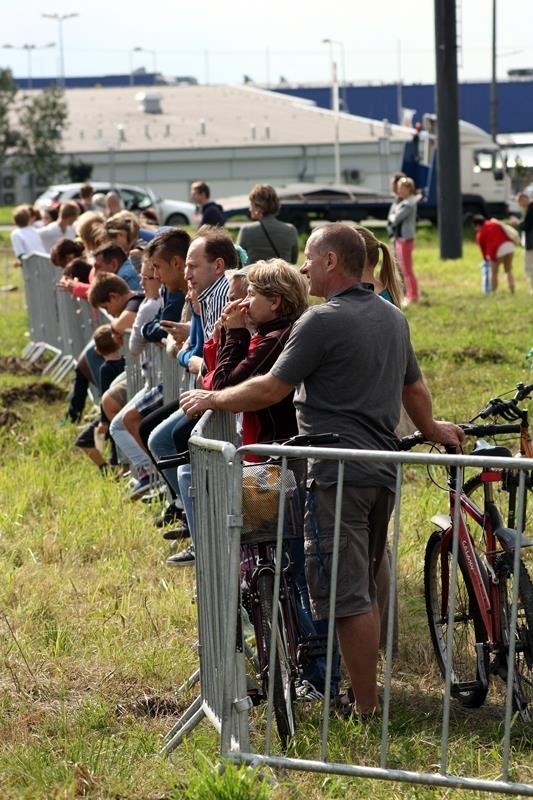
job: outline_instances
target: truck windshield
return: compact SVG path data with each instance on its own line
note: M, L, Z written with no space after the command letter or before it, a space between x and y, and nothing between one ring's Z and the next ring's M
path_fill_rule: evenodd
M499 150L475 150L473 156L474 160L474 164L473 166L474 172L492 172L495 174L503 172L504 166L502 155Z

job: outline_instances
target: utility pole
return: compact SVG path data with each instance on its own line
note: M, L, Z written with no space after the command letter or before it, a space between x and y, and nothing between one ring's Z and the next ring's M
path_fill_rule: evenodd
M435 0L436 97L437 123L437 176L438 222L440 253L441 259L457 259L462 257L462 237L463 233L462 204L460 181L460 157L456 26L456 4L447 0Z
M496 142L498 130L498 107L497 74L497 37L496 22L497 18L496 7L497 3L496 0L492 0L492 68L490 94L490 127L492 138Z

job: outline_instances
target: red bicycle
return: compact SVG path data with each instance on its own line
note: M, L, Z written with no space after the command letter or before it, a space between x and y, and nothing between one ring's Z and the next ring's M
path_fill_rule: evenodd
M510 660L514 661L513 704L524 720L533 720L533 586L522 556L515 570L515 551L518 543L521 548L532 547L533 543L505 522L515 519L520 470L482 468L466 481L459 483L460 470L453 466L448 469L449 514L438 514L431 520L439 527L430 535L425 552L424 583L427 617L433 646L441 674L445 676L450 661L451 693L465 707L479 707L486 699L491 674L507 680ZM532 457L528 428L527 408L520 408L519 403L532 395L533 387L519 384L514 397L508 400L496 398L474 418L504 418L506 422L479 425L468 423L461 426L468 437L495 437L520 433L520 455ZM503 446L491 446L485 441L478 441L470 455L485 457L511 457L511 450ZM460 506L458 531L456 585L452 595L453 523L457 502ZM514 581L518 581L515 637L511 639ZM401 440L403 450L425 441L419 433ZM507 512L501 510L495 498L498 489L508 497ZM531 488L531 475L525 475L525 488ZM450 626L451 626L451 653L448 644ZM522 522L526 520L524 500Z

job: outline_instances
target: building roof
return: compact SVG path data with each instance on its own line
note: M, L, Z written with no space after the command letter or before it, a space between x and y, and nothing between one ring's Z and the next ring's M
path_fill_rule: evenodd
M308 101L248 86L158 86L140 90L136 87L67 89L65 95L69 110L69 126L64 135L63 148L66 153L79 153L115 149L136 151L224 147L242 147L331 144L334 136L335 115L332 111L318 108ZM339 142L375 143L382 138L404 141L412 137L413 131L408 128L342 113L339 117ZM161 113L147 113L142 106L143 96L145 101L160 106Z

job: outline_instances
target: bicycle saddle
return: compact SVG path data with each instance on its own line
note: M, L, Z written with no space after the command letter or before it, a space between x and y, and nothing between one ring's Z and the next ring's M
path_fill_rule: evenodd
M469 454L475 456L498 457L512 457L512 452L507 447L501 446L492 446L482 440L478 440L473 451Z

